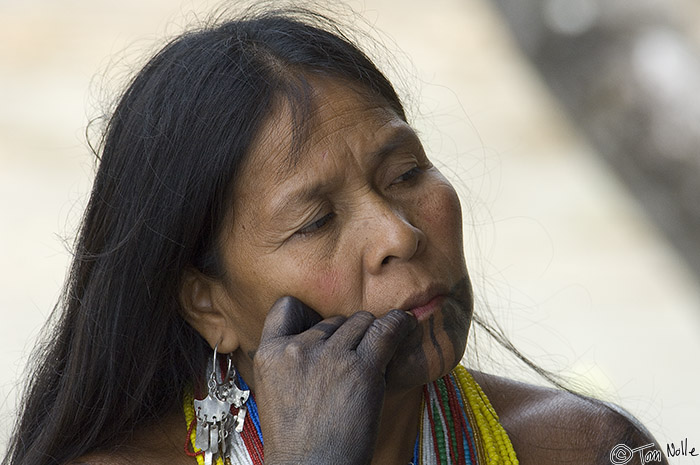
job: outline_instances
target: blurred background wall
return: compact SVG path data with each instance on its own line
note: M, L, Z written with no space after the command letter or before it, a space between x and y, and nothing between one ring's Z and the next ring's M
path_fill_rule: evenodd
M519 46L532 61L552 91L616 174L628 187L668 238L680 251L689 266L700 276L700 139L700 3L689 0L641 1L605 0L492 0L503 14Z
M625 2L492 0L370 0L349 2L390 52L379 52L380 61L399 64L391 73L405 95L429 152L461 191L465 213L465 245L480 312L492 314L520 349L542 365L584 384L589 391L625 406L648 426L662 446L685 439L700 449L700 412L698 359L700 355L700 291L697 272L697 179L697 73L698 9L693 1L634 2L635 12L623 12ZM83 137L88 119L96 117L130 71L166 37L203 16L220 2L185 0L62 0L0 0L0 313L4 324L0 324L0 445L9 433L24 366L42 325L56 301L70 257L64 239L70 243L88 195L94 162ZM473 332L467 358L485 370L542 382L503 356L482 334ZM696 458L680 458L670 463L700 463Z

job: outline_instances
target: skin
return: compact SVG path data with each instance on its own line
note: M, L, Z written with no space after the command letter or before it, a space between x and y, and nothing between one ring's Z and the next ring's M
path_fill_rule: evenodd
M193 319L201 333L222 352L234 354L236 365L251 381L250 356L259 345L265 318L273 304L283 296L294 296L326 318L338 315L348 317L363 309L377 318L396 308L401 308L410 297L435 285L438 289L432 294L445 293L450 321L460 323L457 329L444 328L443 315L437 315L435 337L449 365L455 363L462 355L471 309L471 296L462 249L461 212L458 197L450 184L428 160L414 131L382 102L370 101L347 84L324 80L315 84L315 111L310 138L296 164L290 167L291 125L288 109L282 106L263 128L243 169L234 196L229 230L222 242L226 279L214 283L194 272L195 285L202 287L204 302L193 313L211 306L221 319L213 325ZM410 336L405 345L420 346L422 350L403 350L399 384L409 386L435 379L452 367L440 366L434 344L422 344L419 340L431 338L426 324ZM295 193L307 189L314 195L302 200Z
M237 368L254 390L260 410L267 464L407 464L411 458L418 427L422 385L450 371L463 355L471 317L472 297L462 249L461 210L454 189L428 160L415 133L384 103L341 81L317 79L313 81L315 110L309 137L298 156L290 160L291 132L289 109L281 104L261 131L240 176L221 243L225 272L223 280L213 280L193 270L186 270L180 295L185 318L221 353L231 353ZM628 416L599 403L559 391L526 385L486 374L473 373L492 402L512 440L521 464L605 463L611 447L622 441L634 448L654 440ZM192 464L195 460L183 454L184 422L180 406L174 406L172 414L135 432L117 451L85 456L74 463L111 464ZM419 319L403 310L439 295L431 315ZM300 189L316 194L305 198L296 196Z
M296 413L300 399L319 408L307 417L315 419L343 409L360 424L347 426L357 451L356 431L369 426L365 447L359 448L370 453L356 462L350 453L328 445L339 441L337 436L318 446L319 451L336 450L351 463L366 463L376 442L381 463L403 463L409 461L418 425L422 385L448 373L462 358L471 316L472 300L462 248L460 203L453 188L428 159L415 132L382 100L368 97L354 87L339 81L317 79L314 83L314 115L308 140L298 156L291 160L292 129L289 109L281 105L263 128L245 164L235 190L228 230L221 243L226 278L216 282L192 271L186 279L183 294L189 322L222 352L233 354L235 364L258 396L268 458L275 449L290 451L293 440L285 431L302 430L304 437L321 437L329 428ZM435 299L434 312L419 322L405 311ZM356 410L379 412L394 420L391 426L374 413L357 419ZM396 438L396 419L410 426L403 436ZM285 296L296 298L275 304ZM315 423L320 431L308 430Z

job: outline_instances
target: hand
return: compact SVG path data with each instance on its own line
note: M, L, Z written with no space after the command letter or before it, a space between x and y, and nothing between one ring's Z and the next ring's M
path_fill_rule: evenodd
M371 462L385 390L385 370L399 343L417 324L413 315L395 309L378 319L368 312L358 312L349 317L335 316L324 320L313 310L295 298L285 297L275 302L266 319L259 347L254 358L256 397L259 409L264 443L266 464L366 464Z

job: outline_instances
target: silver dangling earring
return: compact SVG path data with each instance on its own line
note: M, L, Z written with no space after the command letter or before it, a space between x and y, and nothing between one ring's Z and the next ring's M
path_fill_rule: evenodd
M197 421L195 446L204 452L205 465L212 465L220 455L224 461L231 456L234 439L233 430L241 434L247 410L245 404L249 396L249 390L242 390L236 385L234 380L236 372L232 364L231 356L227 353L227 371L223 374L217 360L218 343L214 349L211 365L207 364L208 394L204 400L194 400L194 405ZM232 406L238 408L237 414L233 415L230 410Z

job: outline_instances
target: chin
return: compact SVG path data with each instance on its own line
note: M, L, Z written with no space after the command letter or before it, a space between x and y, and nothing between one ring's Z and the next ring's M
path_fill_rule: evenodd
M386 388L387 392L401 392L419 388L436 380L444 376L454 369L461 359L461 355L445 363L431 363L421 364L423 361L410 360L402 361L397 360L397 363L390 363L386 371Z
M387 391L403 391L419 387L439 379L453 370L461 360L464 353L471 319L472 310L470 305L464 306L461 302L454 299L446 299L440 311L420 323L398 348L394 357L387 367L386 374L386 381Z

